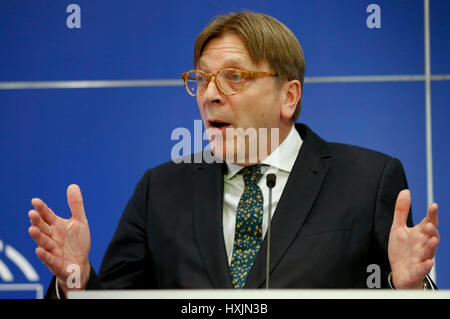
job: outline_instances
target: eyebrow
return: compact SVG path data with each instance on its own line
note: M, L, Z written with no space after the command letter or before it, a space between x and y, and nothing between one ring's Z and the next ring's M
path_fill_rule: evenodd
M222 63L223 67L223 68L232 67L238 68L241 69L245 69L249 67L245 67L245 61L242 59L229 58L225 58ZM199 68L205 67L203 68L208 69L201 64L201 59L199 59L199 62L197 66Z

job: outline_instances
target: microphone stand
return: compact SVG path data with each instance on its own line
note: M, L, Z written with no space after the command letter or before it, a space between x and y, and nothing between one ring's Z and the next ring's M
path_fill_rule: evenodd
M266 236L267 238L267 245L266 266L266 289L269 289L270 267L270 255L271 233L271 225L272 203L272 189L275 185L276 181L276 175L272 173L267 175L266 180L267 187L269 188L269 192L268 213L268 219Z

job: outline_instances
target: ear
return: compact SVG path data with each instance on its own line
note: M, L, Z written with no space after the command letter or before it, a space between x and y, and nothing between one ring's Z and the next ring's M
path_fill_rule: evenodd
M281 91L282 93L281 117L285 119L291 119L295 112L298 103L300 99L302 94L300 81L296 80L292 80L284 83Z

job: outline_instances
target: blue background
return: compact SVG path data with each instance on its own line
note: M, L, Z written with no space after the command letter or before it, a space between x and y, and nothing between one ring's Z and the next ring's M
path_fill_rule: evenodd
M424 75L424 5L422 0L402 0L238 1L101 1L3 0L0 5L0 82L25 81L179 79L179 74L191 68L193 44L198 33L217 14L244 9L267 13L281 20L296 34L304 50L306 61L306 77L362 75ZM108 88L0 90L0 196L1 208L0 240L18 250L35 267L46 290L52 275L34 254L35 245L28 233L29 222L27 214L32 197L40 197L61 216L70 217L66 196L67 185L75 183L81 186L92 236L91 263L98 269L107 246L138 180L146 169L169 160L172 147L177 143L169 138L176 127L186 127L192 132L195 119L200 119L195 100L181 86ZM354 144L378 150L399 158L404 165L413 197L414 222L418 223L425 216L427 204L425 124L425 81L403 82L327 83L305 83L300 121L306 123L327 140ZM440 288L450 289L450 199L447 191L450 187L450 140L448 124L450 117L449 99L450 83L446 81L432 81L432 112L434 196L439 205L441 242L436 257L437 282ZM450 1L430 0L431 74L450 74ZM377 3L381 9L381 29L369 29L366 25L367 5ZM68 29L66 8L71 2L81 6L81 29ZM27 283L26 277L0 252L0 258L12 271L15 283ZM33 292L1 292L0 298L34 298Z

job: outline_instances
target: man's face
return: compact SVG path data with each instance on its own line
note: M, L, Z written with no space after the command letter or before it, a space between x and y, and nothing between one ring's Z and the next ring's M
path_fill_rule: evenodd
M235 95L228 96L219 91L212 78L204 95L197 97L200 113L206 129L209 131L211 147L216 156L225 159L225 155L230 152L236 153L238 147L236 138L227 133L231 131L226 129L244 129L254 128L258 133L260 128L267 128L270 136L270 128L280 128L281 122L280 112L282 101L280 91L276 83L275 77L254 77L246 80L243 90ZM252 62L244 45L239 36L232 34L225 34L220 37L210 40L204 49L199 61L197 68L210 73L214 73L221 69L230 67L250 71L263 71L268 72L272 71L266 62L256 65ZM249 145L244 146L247 153Z

